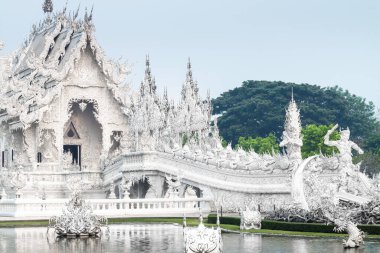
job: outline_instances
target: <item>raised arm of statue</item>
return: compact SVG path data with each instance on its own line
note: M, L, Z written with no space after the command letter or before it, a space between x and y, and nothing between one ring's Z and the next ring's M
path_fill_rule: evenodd
M352 145L352 149L356 150L359 154L363 154L364 152L356 143L352 142L351 141Z
M324 144L330 146L336 146L337 142L335 141L331 141L330 138L331 134L338 128L338 124L336 124L332 129L328 130L325 136L324 137Z

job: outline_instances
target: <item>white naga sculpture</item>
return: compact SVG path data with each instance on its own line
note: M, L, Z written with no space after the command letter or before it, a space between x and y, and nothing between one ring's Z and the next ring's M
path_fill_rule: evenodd
M184 234L184 241L185 253L223 253L223 245L221 233L221 230L219 226L219 215L217 215L217 228L206 228L203 223L203 218L201 214L199 220L199 225L196 227L187 227L186 220L185 216L183 220Z
M240 210L241 216L240 229L242 230L257 229L261 229L261 223L262 219L261 214L259 211L254 210L250 210L250 209L247 205L245 211Z
M339 232L345 231L348 233L349 237L345 240L343 240L343 246L346 248L352 248L359 247L362 243L363 245L363 240L365 236L364 232L359 229L358 229L357 225L350 221L348 221L342 218L338 219L335 219L334 224L335 224L334 231Z

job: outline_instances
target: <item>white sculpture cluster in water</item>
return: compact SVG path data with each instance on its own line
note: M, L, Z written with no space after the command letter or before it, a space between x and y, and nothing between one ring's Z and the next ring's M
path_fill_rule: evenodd
M85 200L81 198L81 192L85 189L89 187L82 182L82 181L75 178L70 178L70 189L72 190L72 194L71 198L65 205L60 216L54 216L49 219L49 223L47 233L51 229L53 229L58 237L67 237L90 236L100 236L102 232L102 228L108 231L108 220L106 217L95 215L90 205L87 204Z
M217 228L206 228L203 223L203 218L201 214L199 220L199 225L196 227L187 227L186 223L186 219L184 216L184 220L183 224L184 228L183 234L184 232L184 241L185 253L223 253L223 243L221 234L221 230L219 226L219 215L217 215Z
M48 232L51 227L59 237L67 237L90 236L99 236L102 232L102 228L108 229L108 225L107 218L99 216L93 214L91 207L80 197L79 192L75 192L63 210L63 214L59 216L52 216L49 220Z

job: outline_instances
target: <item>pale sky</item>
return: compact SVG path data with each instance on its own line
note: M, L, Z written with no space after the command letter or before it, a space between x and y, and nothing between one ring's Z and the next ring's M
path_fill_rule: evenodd
M380 0L244 0L239 1L211 0L69 0L68 9L72 11L76 10L79 3L83 14L85 6L90 9L94 4L94 21L96 28L97 40L110 58L117 59L121 57L133 65L133 71L127 80L136 87L143 78L145 55L150 54L153 73L160 91L166 86L170 97L175 99L179 98L181 86L185 78L187 57L192 59L194 76L198 81L203 98L209 88L213 98L225 91L241 85L244 80L277 80L288 82L317 84L323 86L339 85L353 93L371 100L380 107ZM0 40L6 42L6 47L0 54L4 55L18 48L28 35L33 23L37 23L43 16L41 5L44 0L0 0ZM66 0L53 0L55 10L62 9Z

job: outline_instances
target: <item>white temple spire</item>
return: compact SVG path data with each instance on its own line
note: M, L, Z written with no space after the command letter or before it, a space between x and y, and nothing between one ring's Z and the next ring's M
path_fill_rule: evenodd
M287 154L289 159L296 160L302 160L301 150L302 144L303 146L301 131L302 129L300 117L300 112L298 108L294 99L293 90L292 88L292 95L291 100L288 107L286 111L286 117L282 140L279 147L286 147Z

